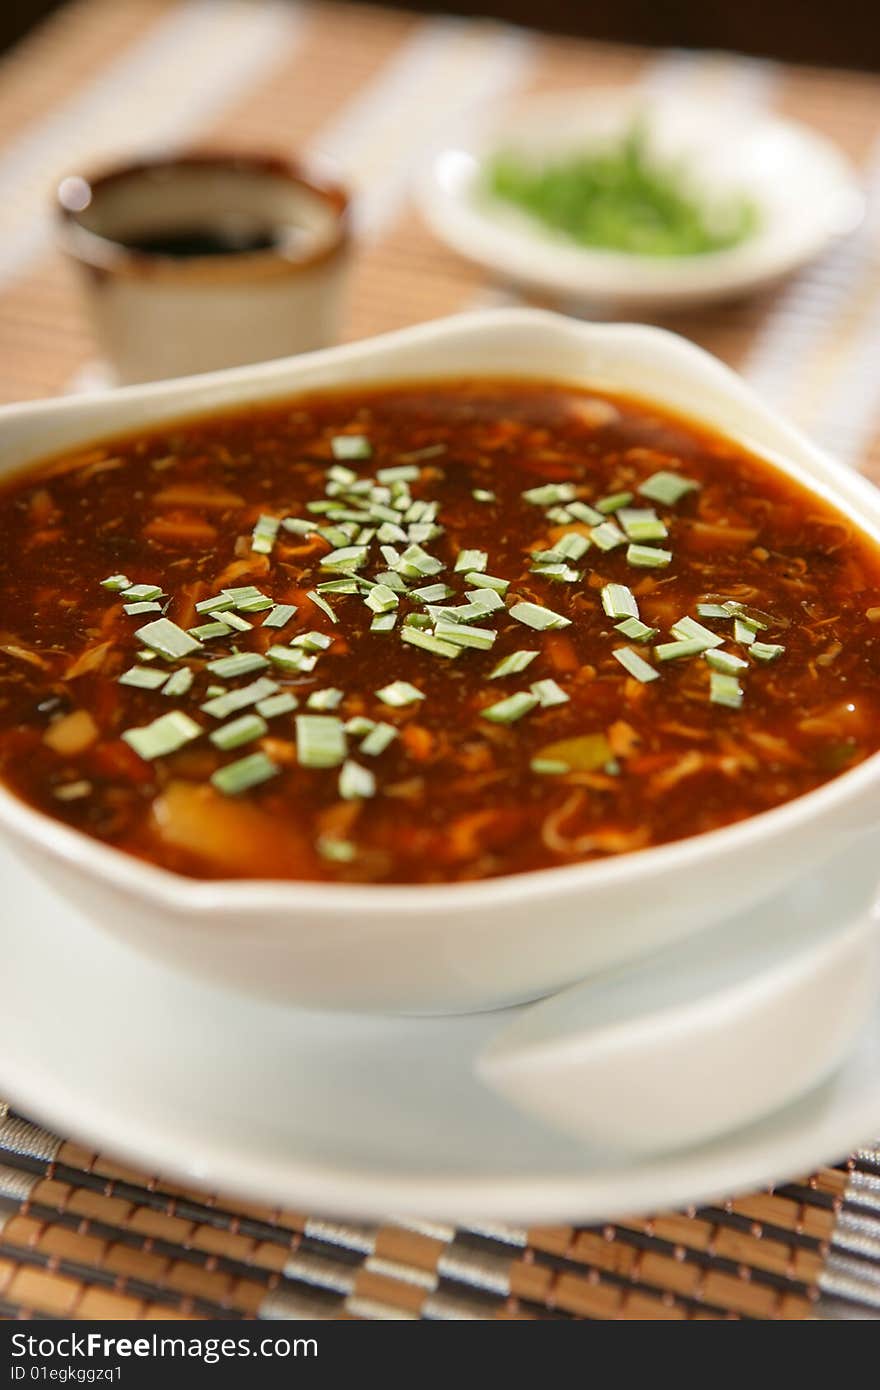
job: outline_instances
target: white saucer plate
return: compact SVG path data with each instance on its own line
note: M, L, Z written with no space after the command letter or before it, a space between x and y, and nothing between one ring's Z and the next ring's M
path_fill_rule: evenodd
M488 269L495 276L574 304L671 307L737 296L775 281L820 253L832 239L856 227L864 212L864 197L850 165L831 143L809 127L735 104L668 94L649 94L637 87L552 92L520 99L511 106L465 112L438 144L419 175L417 191L422 213L434 232L460 254ZM745 194L758 210L759 224L754 233L732 248L700 255L657 257L582 247L515 208L485 196L481 187L488 160L497 152L514 150L541 164L622 138L638 119L644 119L652 147L664 163L684 165L694 181L718 199Z
M97 931L4 849L0 855L4 907L0 935L3 986L0 1013L0 1095L39 1122L155 1173L230 1194L333 1214L379 1219L412 1215L452 1220L589 1221L713 1198L805 1172L871 1139L880 1127L880 1012L866 1026L845 1065L831 1080L770 1118L711 1143L662 1157L626 1157L578 1142L525 1117L487 1090L474 1075L474 1059L509 1014L417 1019L310 1013L262 1003L179 975ZM834 910L834 883L816 884L829 912Z

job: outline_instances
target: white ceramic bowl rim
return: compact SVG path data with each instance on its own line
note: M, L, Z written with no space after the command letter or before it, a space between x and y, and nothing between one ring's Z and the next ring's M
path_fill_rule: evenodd
M684 875L703 856L739 856L747 866L749 847L788 835L820 816L827 819L875 787L880 797L880 756L879 752L819 788L734 825L610 859L530 871L471 882L430 885L353 885L294 880L195 880L144 862L92 839L35 810L0 784L0 824L9 832L132 895L220 922L225 914L251 908L255 913L295 911L412 915L411 930L430 917L459 909L503 906L505 902L547 898L579 886L610 889L620 883L663 875ZM340 387L345 387L345 366L388 348L407 350L429 341L458 340L479 332L554 329L590 342L612 338L648 339L683 359L752 410L754 416L782 431L817 463L831 486L809 477L777 451L741 441L853 517L864 532L880 535L880 496L869 482L825 457L764 405L736 374L701 349L666 330L635 324L584 324L547 311L518 308L463 314L322 352L195 377L124 388L111 395L48 400L0 408L0 426L25 417L88 416L96 405L180 401L180 412L161 412L161 419L191 420L235 405L228 388L241 385L241 400L268 402L298 394L335 388L288 380L307 365L340 367ZM197 385L201 396L217 393L218 403L187 411L186 401ZM110 432L90 431L82 439L91 442L125 432L124 426ZM402 377L380 369L369 380L376 386ZM854 516L853 501L863 504L868 521ZM425 378L457 377L454 372L425 372ZM503 370L495 375L525 375Z

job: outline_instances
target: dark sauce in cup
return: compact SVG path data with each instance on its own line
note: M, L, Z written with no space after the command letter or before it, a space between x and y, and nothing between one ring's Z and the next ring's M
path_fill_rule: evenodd
M207 224L200 227L153 230L140 234L135 232L116 238L120 244L137 253L176 259L256 253L275 249L291 239L291 228L253 227L245 228Z

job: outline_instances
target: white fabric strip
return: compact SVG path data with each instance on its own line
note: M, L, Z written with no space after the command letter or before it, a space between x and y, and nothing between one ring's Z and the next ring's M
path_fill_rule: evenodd
M772 405L795 418L821 445L845 461L855 465L868 442L880 409L880 394L877 389L876 362L880 344L880 276L877 269L877 248L880 237L880 140L866 165L865 182L870 206L862 226L794 280L754 346L743 372L752 384Z
M281 0L188 0L163 18L94 80L42 120L21 133L0 159L0 283L20 273L50 245L52 230L49 206L52 188L62 176L150 149L184 145L286 56L302 31L304 7Z
M410 176L418 159L454 113L465 106L500 99L515 87L525 74L532 51L532 38L524 31L448 19L426 20L327 129L318 133L310 152L331 159L358 195L354 212L359 235L376 240L398 213L408 190Z

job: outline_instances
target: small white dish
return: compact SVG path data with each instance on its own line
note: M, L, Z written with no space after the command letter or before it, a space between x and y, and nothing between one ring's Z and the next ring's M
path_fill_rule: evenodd
M433 885L358 885L310 882L191 880L128 856L37 812L0 785L0 831L37 870L110 932L198 977L305 1007L432 1013L487 1009L538 998L596 972L639 957L746 909L822 864L868 828L880 844L880 754L805 795L720 830L614 858L481 881ZM459 316L307 356L105 394L23 404L0 410L0 475L56 451L203 412L238 407L311 389L470 375L539 376L652 399L734 438L831 503L873 539L880 541L880 491L856 473L832 461L758 399L742 380L716 360L676 335L639 325L585 323L535 310L513 309Z
M494 1037L478 1062L478 1073L488 1085L530 1115L575 1137L637 1153L656 1153L699 1143L764 1117L820 1083L841 1064L876 1000L880 959L880 934L876 906L866 913L858 881L859 848L826 870L840 892L834 913L817 897L815 880L806 879L741 916L659 954L577 985L523 1011Z
M774 281L817 255L832 238L853 229L864 213L864 198L851 166L829 141L805 126L733 104L646 93L638 88L596 88L533 96L490 116L469 112L427 162L417 186L422 213L435 233L463 256L486 267L496 276L567 301L612 304L619 309L643 306L668 307L734 296ZM645 117L651 147L664 162L682 161L697 184L713 195L744 194L756 204L760 221L755 232L734 248L700 255L659 258L582 247L546 228L522 211L481 195L480 186L487 159L499 151L516 150L541 162L623 137L638 117Z
M4 908L0 921L4 1005L0 1011L0 1096L47 1126L137 1166L215 1191L300 1209L369 1219L416 1217L455 1221L586 1222L711 1200L805 1173L872 1140L880 1126L880 1011L875 1010L837 1073L802 1099L749 1127L669 1155L637 1156L571 1138L516 1110L477 1079L475 1061L504 1021L498 1014L416 1020L309 1012L280 1008L188 978L111 940L0 845ZM789 910L810 902L810 915L835 917L842 889L839 875L806 877ZM867 896L876 878L876 858L868 847L846 869Z

